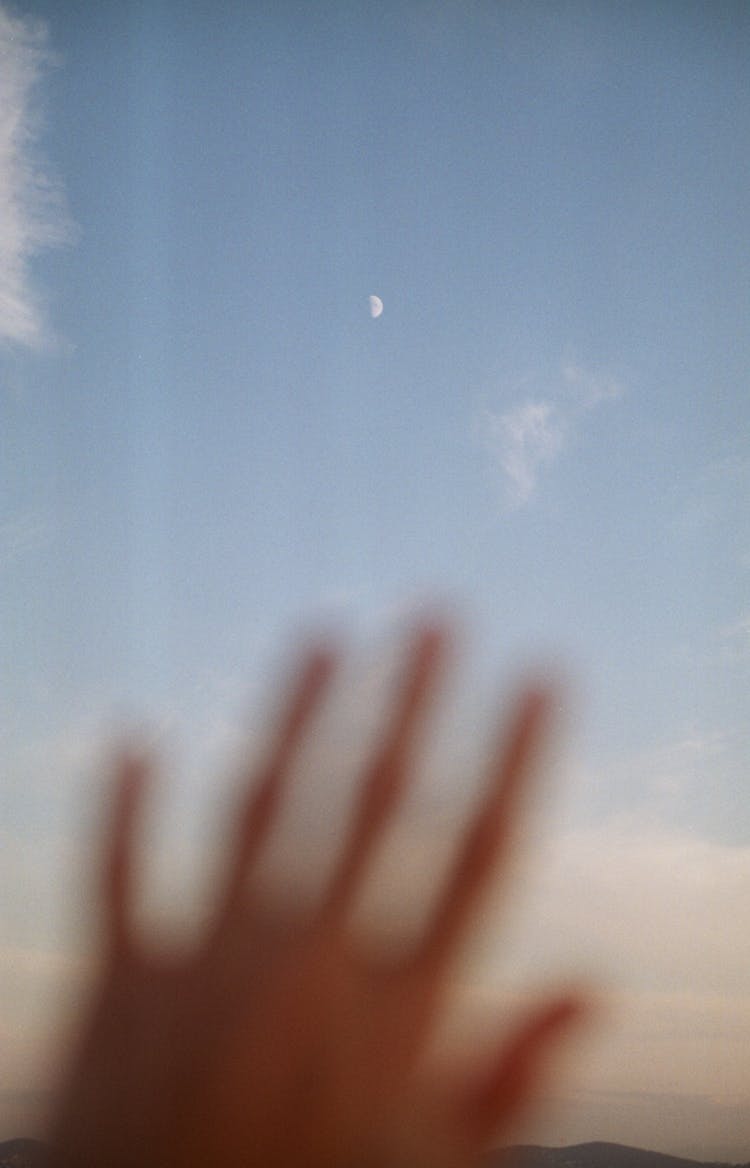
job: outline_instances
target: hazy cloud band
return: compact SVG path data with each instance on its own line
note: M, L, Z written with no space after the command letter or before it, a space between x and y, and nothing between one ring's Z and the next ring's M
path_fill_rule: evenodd
M33 286L30 268L31 258L42 250L65 241L69 236L69 226L61 190L42 161L38 147L41 122L36 104L40 79L52 61L44 23L12 15L0 5L0 342L37 348L45 339L44 322L38 295Z

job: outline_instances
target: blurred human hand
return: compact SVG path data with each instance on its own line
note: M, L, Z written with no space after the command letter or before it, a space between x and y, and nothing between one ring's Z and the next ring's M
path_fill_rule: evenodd
M273 745L259 773L250 777L232 824L222 883L212 917L187 951L158 950L138 936L133 917L134 841L151 765L136 747L118 757L116 787L100 882L103 911L102 970L63 1084L51 1132L51 1168L200 1168L245 1165L249 1168L469 1168L491 1140L512 1134L564 1032L586 1007L577 995L550 996L509 1026L490 1048L454 1064L437 1063L431 1040L446 1005L452 970L482 894L514 835L537 748L548 720L550 700L543 688L523 692L510 727L490 753L486 788L425 929L406 956L377 958L354 937L350 917L370 864L409 779L413 755L445 663L448 633L441 625L422 626L410 647L388 724L367 766L350 830L320 902L311 909L270 899L260 889L256 870L281 804L291 767L336 672L337 656L326 645L307 652L280 712Z

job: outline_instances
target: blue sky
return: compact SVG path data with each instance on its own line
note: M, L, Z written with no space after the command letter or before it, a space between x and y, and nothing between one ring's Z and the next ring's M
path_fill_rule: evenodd
M0 665L5 698L3 812L9 941L3 967L12 991L23 966L25 1031L13 1027L0 1090L43 1080L36 1051L65 978L55 961L73 960L57 888L103 739L123 711L169 727L197 773L221 750L291 632L321 619L345 626L357 643L382 633L426 596L458 607L470 632L470 676L480 687L528 659L562 661L573 680L576 732L560 807L558 891L538 912L548 938L582 928L632 1008L620 1042L652 1011L665 1020L661 1055L592 1055L590 1078L614 1093L600 1114L590 1098L573 1133L742 1159L750 1136L750 1063L729 1053L728 1035L750 1034L750 1004L739 973L747 953L728 936L721 984L715 920L729 902L738 933L750 909L750 801L747 797L750 531L748 180L750 14L745 4L235 3L69 3L0 7L0 407ZM667 1036L686 1028L687 999L711 1021L715 1065L704 1048L678 1052ZM575 920L579 881L603 889L587 924ZM672 1127L648 1126L660 1092L680 1101ZM640 956L636 936L651 930L659 943ZM383 316L370 317L368 295L383 298ZM542 926L518 951L539 952ZM665 923L686 912L691 933Z

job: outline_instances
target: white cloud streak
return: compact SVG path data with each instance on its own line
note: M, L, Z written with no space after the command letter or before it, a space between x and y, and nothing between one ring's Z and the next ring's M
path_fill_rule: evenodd
M565 384L585 409L591 409L603 402L615 400L621 396L623 391L621 385L613 378L593 373L574 363L568 362L563 365L562 374Z
M561 367L557 380L548 396L524 400L501 414L485 409L480 422L481 440L502 474L506 507L513 511L529 503L535 497L542 475L549 470L565 448L582 414L588 413L603 403L613 401L622 395L622 386L612 378L594 373L572 362L565 362Z
M33 286L30 267L32 258L44 249L67 241L70 231L61 190L40 158L38 147L41 124L37 103L39 83L52 58L48 48L46 26L40 22L12 15L0 5L0 343L37 348L46 340L45 325L38 293Z
M496 459L505 477L507 503L514 509L528 502L535 494L540 473L556 459L564 444L564 429L560 413L551 402L542 401L525 403L501 415L496 415L488 411L485 415L485 444Z

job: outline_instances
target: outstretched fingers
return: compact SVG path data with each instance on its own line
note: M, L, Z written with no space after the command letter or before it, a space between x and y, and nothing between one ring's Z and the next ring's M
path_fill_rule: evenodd
M307 652L282 710L275 739L269 754L259 773L251 776L247 792L240 806L234 846L229 860L220 913L222 920L243 899L248 875L276 820L292 763L313 718L319 709L335 670L337 659L333 651L326 647L317 647Z
M150 765L144 752L131 747L121 750L115 764L115 784L112 808L106 833L101 879L105 952L109 958L120 959L133 947L133 900L135 835L142 804L144 789L150 774Z
M508 737L503 739L491 756L486 795L467 831L456 863L440 899L435 914L415 957L416 966L427 982L437 982L452 958L473 916L480 898L494 870L507 857L512 837L516 830L524 791L541 735L549 716L552 695L547 689L529 689L523 696Z
M377 844L397 807L410 773L413 751L420 728L431 704L446 655L448 635L442 626L430 623L419 630L407 662L405 674L389 725L365 774L349 837L323 903L322 917L328 921L337 919L348 910Z

